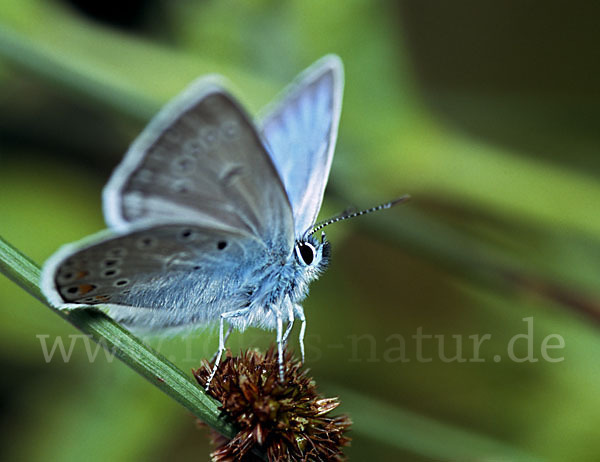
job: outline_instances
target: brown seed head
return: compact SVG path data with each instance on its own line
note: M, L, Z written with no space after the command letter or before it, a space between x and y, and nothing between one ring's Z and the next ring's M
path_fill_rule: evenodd
M302 370L300 362L292 358L292 354L286 351L284 355L285 373L283 382L279 382L278 371L277 350L273 345L264 355L254 350L243 352L236 358L228 350L226 358L220 365L210 385L209 394L221 402L221 410L240 431L231 441L219 435L213 435L213 441L218 447L211 455L213 461L219 462L232 461L253 461L259 459L250 452L253 448L265 453L269 461L336 461L345 460L341 448L349 444L350 438L345 435L352 423L347 416L332 417L327 415L340 404L338 398L323 398L317 392L314 380L307 375L307 370ZM213 366L204 360L201 368L193 372L200 385L205 386Z

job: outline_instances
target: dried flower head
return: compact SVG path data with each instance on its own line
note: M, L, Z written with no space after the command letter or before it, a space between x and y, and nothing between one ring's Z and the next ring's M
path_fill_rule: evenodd
M209 394L221 402L221 410L240 431L231 441L219 435L213 435L213 441L218 447L211 455L213 462L259 460L250 450L257 449L266 454L269 461L334 461L345 460L340 448L349 444L350 438L345 435L352 423L347 416L329 417L329 413L339 405L339 398L323 398L317 392L314 380L307 376L307 370L302 370L300 362L292 358L292 354L286 350L284 382L279 381L278 373L277 350L272 346L265 355L251 349L234 358L229 350L210 385ZM205 386L213 366L204 360L201 368L193 372L200 385Z

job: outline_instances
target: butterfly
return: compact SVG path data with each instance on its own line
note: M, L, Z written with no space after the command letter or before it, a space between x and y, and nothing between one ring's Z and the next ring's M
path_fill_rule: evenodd
M326 269L330 256L330 245L323 234L317 239L314 233L332 222L395 205L406 198L316 224L332 162L342 104L343 66L339 56L326 55L303 72L268 109L256 125L217 77L199 78L164 107L135 140L103 189L103 211L109 229L59 249L43 266L41 289L52 305L66 310L95 305L125 326L138 331L164 331L219 323L219 346L212 375L216 372L228 336L234 328L241 331L250 326L276 330L279 358L279 374L283 377L282 349L296 319L301 323L299 342L303 361L306 319L301 303L307 295L309 284ZM230 329L224 334L225 322Z

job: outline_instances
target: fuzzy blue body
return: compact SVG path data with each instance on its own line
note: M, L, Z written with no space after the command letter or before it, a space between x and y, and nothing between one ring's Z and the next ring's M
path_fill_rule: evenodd
M309 242L314 250L314 258L309 266L295 249L290 252L282 248L272 247L268 250L260 245L260 253L249 259L242 259L242 255L248 256L248 249L242 241L230 241L230 249L226 254L220 256L219 267L214 269L209 278L193 269L195 260L165 270L160 276L143 284L133 286L127 294L121 296L118 304L112 303L106 305L108 314L134 330L151 331L166 329L174 331L204 326L218 320L220 315L245 309L245 315L230 318L228 322L241 332L250 326L266 329L275 329L278 315L286 319L295 318L301 308L300 304L307 296L310 282L318 278L328 265L331 245L326 241L318 241L311 236L302 242Z

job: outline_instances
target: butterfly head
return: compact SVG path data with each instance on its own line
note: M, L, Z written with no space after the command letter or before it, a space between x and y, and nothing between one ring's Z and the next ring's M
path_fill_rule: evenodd
M319 273L325 270L329 262L331 251L330 243L326 239L326 235L322 233L320 242L312 234L307 235L296 241L294 251L296 262L302 268L309 271Z
M330 260L331 248L329 243L326 239L325 233L321 230L321 238L320 242L315 236L315 233L334 223L366 214L385 209L404 202L408 200L410 196L406 195L392 201L381 204L377 206L351 213L344 214L324 221L316 224L304 233L301 238L296 241L294 251L297 264L309 274L316 276L320 273L325 270Z

